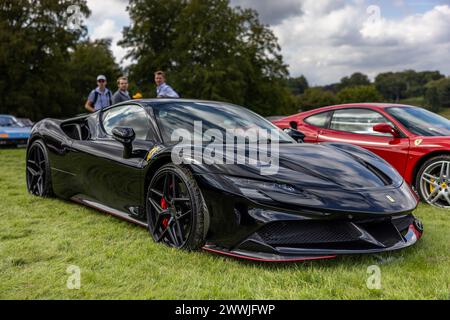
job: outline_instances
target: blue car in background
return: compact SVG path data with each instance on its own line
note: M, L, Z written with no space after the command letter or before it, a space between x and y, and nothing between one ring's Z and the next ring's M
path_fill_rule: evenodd
M28 138L30 137L31 127L26 127L17 120L14 116L8 115L0 115L0 146L5 145L23 145L27 144Z

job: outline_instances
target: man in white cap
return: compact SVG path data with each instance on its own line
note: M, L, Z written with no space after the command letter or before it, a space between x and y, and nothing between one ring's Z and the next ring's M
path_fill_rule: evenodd
M95 112L104 108L109 107L112 103L112 95L110 91L106 87L107 82L105 75L99 75L97 78L97 82L98 86L96 89L92 90L88 97L88 99L85 105L86 110L90 112Z

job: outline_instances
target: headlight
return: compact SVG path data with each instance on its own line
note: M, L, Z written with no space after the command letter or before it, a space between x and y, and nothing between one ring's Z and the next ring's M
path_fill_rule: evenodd
M229 176L224 176L228 180L240 190L243 195L249 198L257 200L273 200L265 194L268 192L274 192L286 194L290 194L294 196L304 196L302 191L289 184L280 183L267 181L263 181L245 178L241 178Z

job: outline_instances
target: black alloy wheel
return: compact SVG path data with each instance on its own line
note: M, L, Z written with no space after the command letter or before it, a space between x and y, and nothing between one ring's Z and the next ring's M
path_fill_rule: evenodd
M191 173L186 169L170 164L162 167L158 170L152 179L148 188L146 202L147 218L149 231L156 242L160 242L172 247L190 250L197 250L203 246L205 234L204 225L205 208L200 191Z
M30 193L36 196L44 197L51 196L52 192L51 181L51 176L50 167L49 163L48 156L45 146L42 141L38 140L33 142L27 153L26 166L26 174L27 188Z

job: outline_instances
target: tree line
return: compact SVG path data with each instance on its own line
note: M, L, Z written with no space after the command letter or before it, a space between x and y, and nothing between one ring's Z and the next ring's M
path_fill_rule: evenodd
M85 20L91 14L85 0L0 0L0 113L7 113L36 120L46 117L69 117L84 112L83 106L88 94L95 85L95 79L98 74L107 75L109 89L116 90L115 79L124 74L129 76L131 93L141 92L145 98L155 97L154 71L163 69L167 72L170 84L185 98L191 98L226 101L245 106L263 115L281 115L341 102L382 101L402 101L409 98L417 99L435 110L440 107L450 107L450 80L437 71L423 72L408 71L397 73L385 73L378 75L373 84L365 74L357 73L343 79L338 83L321 87L310 87L305 76L289 78L288 67L284 62L278 40L268 26L261 23L255 10L232 7L228 0L130 0L127 8L131 21L130 26L125 27L120 45L128 50L127 58L133 63L123 70L115 61L111 48L111 40L106 39L94 41L89 39L86 24L74 29L68 28L68 6L77 5Z
M396 103L410 104L425 107L437 112L444 108L450 107L450 78L442 74L438 71L423 71L419 72L412 70L408 70L400 72L388 72L378 74L372 82L367 75L359 72L354 73L350 76L343 77L340 82L324 86L309 87L308 82L304 76L288 79L287 84L291 92L297 97L297 106L302 110L308 110L324 106L342 103L373 102Z

